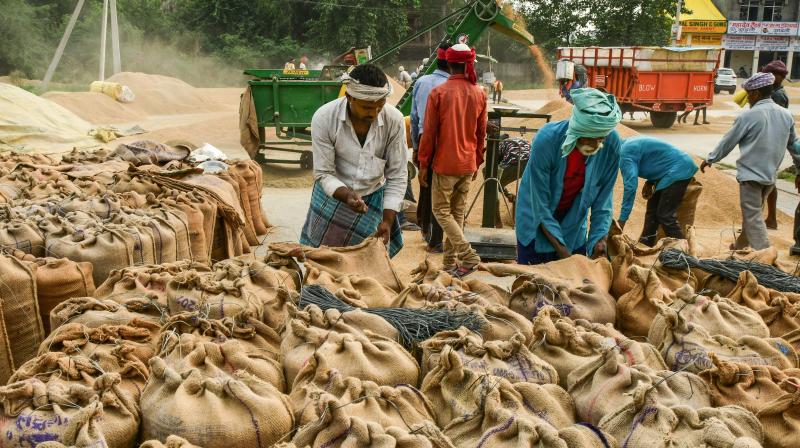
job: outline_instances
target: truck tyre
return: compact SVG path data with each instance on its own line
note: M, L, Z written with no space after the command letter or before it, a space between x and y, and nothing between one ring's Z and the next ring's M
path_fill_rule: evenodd
M650 112L650 118L652 123L654 127L659 128L669 128L673 125L676 120L677 116L677 112Z

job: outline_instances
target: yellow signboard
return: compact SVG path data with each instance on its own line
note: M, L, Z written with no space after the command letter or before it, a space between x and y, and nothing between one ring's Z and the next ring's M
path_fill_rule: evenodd
M727 31L727 21L717 21L690 20L686 21L681 21L682 31L684 33L698 33L721 34L725 34Z
M293 69L284 69L283 72L284 75L299 76L307 76L310 74L309 70Z

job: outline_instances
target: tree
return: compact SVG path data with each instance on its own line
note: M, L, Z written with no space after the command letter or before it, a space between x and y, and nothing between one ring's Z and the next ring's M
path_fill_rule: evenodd
M669 44L673 19L671 15L675 12L677 5L676 0L603 0L603 5L595 10L593 21L596 31L594 41L595 45L608 46L659 46Z

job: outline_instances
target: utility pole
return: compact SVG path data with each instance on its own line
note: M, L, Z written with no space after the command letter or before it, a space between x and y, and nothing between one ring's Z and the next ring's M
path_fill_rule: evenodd
M672 45L677 46L680 39L680 21L682 6L682 0L677 0L677 8L675 16L675 20L673 25L672 40Z
M84 4L84 0L79 0L76 5L75 9L69 21L65 31L60 41L53 58L48 68L42 83L41 89L46 90L51 80L63 54L67 43L76 23Z
M105 69L106 53L107 31L109 8L109 0L104 0L102 13L101 38L100 64L99 69L99 81L105 81Z

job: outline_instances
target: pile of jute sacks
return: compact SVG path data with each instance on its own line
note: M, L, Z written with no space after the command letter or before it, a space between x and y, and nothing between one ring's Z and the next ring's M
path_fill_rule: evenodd
M291 243L272 243L265 255L248 254L249 234L261 235L265 225L258 203L245 204L259 175L242 176L233 162L225 173L200 173L182 158L141 163L118 151L98 159L77 153L60 164L4 159L0 192L14 191L4 211L19 226L0 231L5 248L12 233L18 242L0 258L5 337L2 354L8 384L0 388L2 446L191 448L270 447L637 447L782 448L800 444L800 296L766 289L747 271L736 282L695 269L671 270L661 265L657 256L667 246L698 254L690 228L687 240L661 240L656 248L645 248L617 233L610 238L611 262L578 256L537 267L487 263L476 275L459 280L423 261L408 284L402 281L383 244L373 238L351 248L310 248ZM65 250L64 237L83 238L113 231L111 242L136 235L132 248L162 222L165 230L184 222L188 232L162 232L175 238L139 261L131 254L127 266L110 258L90 258L91 250L54 254L50 247ZM404 345L397 327L373 312L375 308L409 310L435 309L477 315L480 329L452 328L411 346ZM319 285L347 306L347 311L300 305L304 287ZM776 265L774 250L724 255ZM197 225L187 218L190 207L172 204L198 204ZM210 231L202 207L217 207ZM37 196L44 183L57 193ZM203 200L175 200L189 194L201 195ZM88 177L74 177L81 170L98 173ZM73 189L99 191L84 197Z

